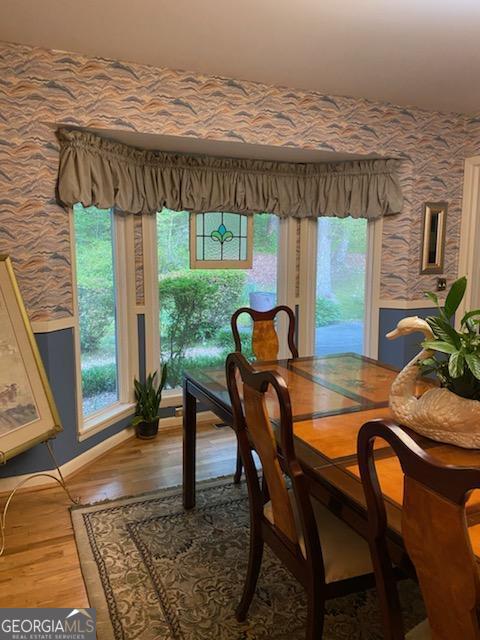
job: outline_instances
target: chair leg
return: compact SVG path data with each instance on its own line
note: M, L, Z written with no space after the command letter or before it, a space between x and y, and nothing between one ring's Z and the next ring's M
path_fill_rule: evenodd
M307 594L307 617L306 640L322 640L324 621L324 608L325 604L324 589L324 585L317 582L312 586Z
M241 455L239 446L237 444L237 453L236 466L236 470L234 476L234 482L235 484L239 484L241 480L243 467Z
M249 608L253 598L260 570L263 555L264 543L262 538L251 534L249 556L247 574L241 599L235 613L236 618L238 622L243 622L246 618Z

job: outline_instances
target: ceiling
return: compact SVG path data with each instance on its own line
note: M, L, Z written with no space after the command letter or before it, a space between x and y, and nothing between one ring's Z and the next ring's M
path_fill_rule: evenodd
M480 2L476 0L289 0L81 0L0 0L0 40L15 42L136 62L320 91L324 93L362 97L435 110L480 113L480 84L477 80L480 69Z

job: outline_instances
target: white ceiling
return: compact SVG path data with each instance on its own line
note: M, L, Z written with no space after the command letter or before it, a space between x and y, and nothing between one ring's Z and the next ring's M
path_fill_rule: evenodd
M480 112L480 2L476 0L83 0L0 0L0 40L10 41L155 65L315 90L331 94L357 96L444 111Z

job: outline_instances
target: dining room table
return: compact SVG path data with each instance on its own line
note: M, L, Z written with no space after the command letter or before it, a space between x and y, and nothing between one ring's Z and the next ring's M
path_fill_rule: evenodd
M294 440L296 455L307 478L310 493L362 536L367 539L368 526L367 509L357 461L357 434L364 423L374 419L392 419L389 403L390 388L398 372L396 368L367 357L352 353L337 354L252 363L255 370L274 370L283 377L288 387L292 406ZM224 368L202 368L185 372L183 388L184 397L183 430L183 499L185 509L195 507L195 487L196 431L197 409L209 409L227 425L233 426L232 412ZM403 493L403 473L397 457L385 441L377 439L375 443L375 463L386 507L388 523L388 544L391 557L395 564L409 572L413 569L404 548L401 533L401 524ZM439 462L452 465L480 467L480 450L466 449L434 441L408 430L409 434ZM467 520L474 553L480 561L480 491L473 491L467 503ZM274 430L279 416L274 394L267 396L267 406ZM415 393L419 395L434 383L427 379L419 379Z

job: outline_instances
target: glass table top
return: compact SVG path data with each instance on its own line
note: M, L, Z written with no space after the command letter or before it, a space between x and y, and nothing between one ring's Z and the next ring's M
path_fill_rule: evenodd
M268 362L256 362L252 364L256 370L274 370L284 378L290 393L294 422L364 410L371 408L387 406L390 386L396 375L396 371L386 366L356 354L339 354L330 356L301 358ZM230 404L224 369L204 368L185 371L185 377L195 382L216 401L229 408ZM273 405L273 399L271 396L269 408L271 417L275 418L278 414Z
M308 459L308 465L322 478L364 508L365 503L356 456L357 435L361 425L372 419L392 419L388 404L389 389L397 373L395 369L365 357L350 353L319 357L311 357L271 362L256 362L252 364L256 370L275 370L286 380L291 397L295 435L299 458ZM403 473L397 458L386 442L378 439L374 445L377 470L386 502L389 524L392 529L401 532L401 506L403 498ZM480 450L468 450L432 441L412 433L413 437L439 461L456 465L480 467ZM230 405L224 369L205 369L187 371L184 376L199 386L211 397L229 410ZM467 505L469 530L476 555L480 558L480 491L473 491ZM269 413L274 423L278 413L272 393L267 399ZM432 386L427 381L419 383L419 388Z

